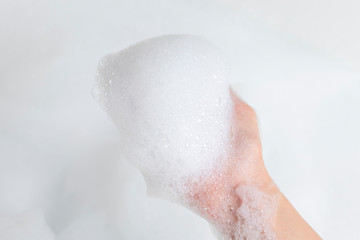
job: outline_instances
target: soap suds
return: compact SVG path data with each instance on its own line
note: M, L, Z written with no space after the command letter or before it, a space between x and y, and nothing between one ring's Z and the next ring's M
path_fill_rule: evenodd
M174 200L185 191L185 183L190 178L195 178L216 166L227 153L229 126L229 121L231 114L231 102L229 94L228 75L228 66L225 59L217 48L201 38L192 36L170 35L144 41L117 53L104 57L99 64L97 78L98 100L110 116L120 131L122 149L127 159L141 170L147 182L150 193L160 195Z
M242 199L242 203L240 207L237 211L238 222L236 227L235 238L237 240L248 240L252 239L261 240L276 240L276 237L271 227L275 217L275 211L277 207L277 195L273 196L265 194L257 188L252 186L241 186L236 189L236 194Z
M235 194L240 203L235 207L231 207L236 213L232 215L235 220L227 222L210 222L211 228L219 240L279 240L273 230L274 224L276 220L276 210L278 206L279 196L267 194L263 192L255 186L247 185L239 186L235 189Z
M269 221L267 212L275 210L268 196L252 188L242 187L233 190L225 170L231 149L231 124L233 104L230 95L228 80L229 71L226 59L217 48L207 41L199 37L183 35L169 35L146 40L117 53L106 56L99 62L96 87L96 98L109 115L120 131L121 146L125 159L140 169L147 183L149 194L165 198L183 204L203 216L208 216L208 220L221 234L220 239L242 240L261 239L274 239L270 230L265 226Z

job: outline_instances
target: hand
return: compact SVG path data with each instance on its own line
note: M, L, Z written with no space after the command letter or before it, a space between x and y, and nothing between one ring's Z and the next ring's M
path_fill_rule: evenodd
M234 92L230 90L233 103L233 112L231 132L230 152L225 163L210 174L204 176L199 180L189 182L188 202L188 206L207 220L214 226L217 232L227 239L236 240L245 239L249 240L264 239L289 239L293 240L300 239L321 239L301 217L282 194L273 182L266 169L263 161L261 144L255 111L247 104L236 96Z

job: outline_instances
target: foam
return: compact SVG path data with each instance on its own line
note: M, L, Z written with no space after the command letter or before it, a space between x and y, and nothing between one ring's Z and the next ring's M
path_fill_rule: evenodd
M117 53L106 56L99 63L97 78L97 98L120 130L122 145L126 159L139 168L147 181L149 192L169 198L175 198L184 191L185 182L189 177L193 178L213 168L221 157L226 156L231 110L228 81L228 66L224 57L216 47L200 37L179 35L168 35L144 41Z
M236 189L236 193L242 200L242 204L237 210L237 216L238 220L235 233L235 239L238 240L254 239L261 240L273 240L277 239L271 227L276 215L275 211L277 207L278 201L278 195L268 195L259 190L257 187L251 186L240 186Z
M238 187L235 194L231 181L231 176L226 176L225 167L231 157L231 141L233 106L228 85L229 73L227 62L219 50L207 41L199 37L183 35L169 35L146 40L117 53L106 56L100 61L97 76L97 88L96 98L120 130L122 152L126 159L140 169L146 179L149 194L166 198L186 205L204 217L209 213L206 201L215 201L216 209L210 214L214 217L208 219L220 235L219 239L275 239L268 228L274 205L268 196L255 188L246 186ZM195 192L196 196L203 196L205 199L186 202L196 188L205 193L201 194ZM224 195L213 198L214 190L224 189Z

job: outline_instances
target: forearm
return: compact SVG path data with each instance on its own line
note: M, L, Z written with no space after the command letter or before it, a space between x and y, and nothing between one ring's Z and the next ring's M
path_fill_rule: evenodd
M321 239L320 237L311 227L300 215L283 194L279 192L280 196L279 201L279 205L277 211L277 215L275 225L275 229L274 229L279 240L300 240L304 239L309 240L317 240Z
M304 220L281 192L270 177L264 167L260 167L256 169L247 169L246 178L242 173L236 181L232 182L222 180L216 181L218 182L230 184L222 190L214 183L204 189L208 191L212 188L211 199L204 198L205 195L199 195L195 203L197 211L212 224L221 237L218 239L241 240L316 240L321 239L316 233Z
M265 239L288 240L317 240L322 238L311 228L295 209L274 183L272 179L266 174L268 176L258 177L263 179L257 183L252 181L250 184L242 184L236 188L235 193L241 201L241 204L236 213L238 221L234 236L234 240L245 239Z

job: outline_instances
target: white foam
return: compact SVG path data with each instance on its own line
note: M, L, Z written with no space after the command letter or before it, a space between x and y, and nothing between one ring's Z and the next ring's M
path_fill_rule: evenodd
M97 77L97 99L107 112L120 130L122 151L127 159L141 170L147 182L150 193L182 203L205 217L208 210L203 201L218 201L211 211L213 216L209 221L220 235L219 239L251 239L275 239L268 227L271 221L270 217L275 208L271 198L255 188L247 186L238 187L235 194L230 175L221 167L227 165L231 158L230 153L231 140L232 103L228 83L228 67L224 56L209 42L199 37L179 35L169 35L146 40L117 53L106 56L100 61ZM191 198L193 189L198 196L208 196L205 200L186 202L186 198ZM212 187L216 189L225 188L224 192L211 192ZM213 200L211 194L224 194ZM207 191L201 195L195 191ZM222 176L218 180L215 175Z
M236 240L256 239L261 240L277 240L276 236L273 231L272 227L276 214L276 210L278 202L278 195L268 195L259 190L257 187L251 186L241 186L236 189L236 194L241 198L242 202L241 206L237 210L237 216L238 220L236 228L235 237Z
M170 198L176 198L183 192L187 179L196 177L214 167L226 154L231 115L231 102L229 94L228 77L228 66L224 57L217 48L207 41L199 37L180 35L169 35L143 41L120 52L104 57L99 64L97 78L97 98L120 130L123 151L128 161L136 165L142 172L147 181L149 191Z

